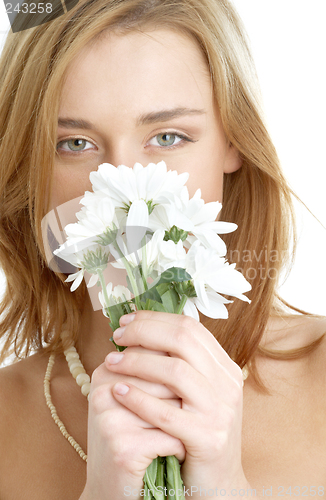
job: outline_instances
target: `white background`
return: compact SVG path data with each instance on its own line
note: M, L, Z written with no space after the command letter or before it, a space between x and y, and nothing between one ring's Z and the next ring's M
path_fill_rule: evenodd
M326 176L325 142L326 132L325 120L326 110L326 72L325 68L326 52L326 32L324 24L326 17L326 0L245 0L233 0L244 22L249 36L261 86L268 126L279 153L287 177L291 186L318 219L326 226L326 203L325 198ZM326 256L326 231L307 210L297 204L300 241L296 262L289 279L281 288L281 294L294 305L311 312L326 315L326 269L324 264ZM0 0L0 47L2 46L9 24L4 8L3 0Z

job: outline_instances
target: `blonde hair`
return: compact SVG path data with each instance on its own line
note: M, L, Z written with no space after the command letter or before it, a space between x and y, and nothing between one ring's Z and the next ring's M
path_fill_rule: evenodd
M58 107L61 90L68 65L82 48L108 29L120 31L152 29L165 27L190 35L201 47L211 72L212 83L225 132L229 140L238 150L243 160L243 166L236 172L225 176L224 189L224 205L220 219L237 223L239 227L235 233L225 236L230 260L236 262L252 285L250 306L240 301L230 304L228 320L203 320L233 360L243 367L247 362L258 385L264 388L256 369L254 357L258 354L270 355L258 346L271 314L282 314L277 304L277 277L287 261L294 219L290 190L283 176L275 150L265 127L257 98L259 94L254 67L241 23L231 4L225 0L82 0L68 13L50 22L37 27L9 35L2 54L0 73L0 136L1 194L0 261L7 277L7 289L0 310L2 316L0 335L6 338L2 359L7 355L12 345L17 356L26 355L33 349L62 350L60 332L64 321L68 322L72 337L76 340L85 288L84 284L74 295L64 282L65 276L50 270L47 265L42 240L41 221L48 208L46 201L55 154ZM302 350L292 351L290 355L299 357L315 348L321 339ZM15 20L23 28L29 14ZM251 272L264 265L264 274ZM277 258L271 261L272 251ZM277 354L280 358L289 354Z

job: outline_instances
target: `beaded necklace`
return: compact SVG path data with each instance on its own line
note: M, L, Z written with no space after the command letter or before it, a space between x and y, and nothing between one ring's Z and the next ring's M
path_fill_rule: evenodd
M81 447L68 432L65 426L58 416L56 409L52 401L50 390L50 380L55 358L55 353L51 353L49 359L44 379L44 393L47 405L50 410L53 419L62 434L85 462L87 462L87 454L83 451ZM72 375L81 389L82 394L89 400L90 385L90 378L81 362L80 358L76 349L72 344L64 353L68 364L69 369ZM243 377L243 385L249 374L246 364L242 369Z
M68 432L62 421L60 420L55 407L52 401L50 390L50 382L51 374L55 359L55 353L52 353L49 358L44 380L44 392L46 403L51 413L53 419L62 434L85 462L87 462L87 455L73 437ZM77 350L72 344L64 353L68 364L69 369L72 375L81 389L82 394L89 400L90 385L90 378L81 362Z

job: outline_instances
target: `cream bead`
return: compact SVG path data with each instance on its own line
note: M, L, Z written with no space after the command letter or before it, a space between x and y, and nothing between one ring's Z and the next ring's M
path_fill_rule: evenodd
M76 362L71 362L71 364L68 364L69 368L70 372L71 371L75 368L79 367L83 367L83 366L80 361L74 361Z
M86 374L80 374L76 377L76 381L79 386L81 386L86 383L89 383L90 381L90 379L89 375L85 373Z
M67 362L68 362L73 359L78 359L79 361L79 356L77 352L71 351L70 351L65 355Z
M45 375L44 380L44 392L46 403L51 413L51 415L55 423L58 427L61 433L68 441L75 450L84 461L87 462L87 455L73 437L69 435L63 423L60 419L57 414L56 409L52 402L50 391L50 381L51 373L54 363L55 358L55 354L53 352L49 358L48 364ZM86 392L87 387L83 390Z
M74 346L70 346L69 348L64 351L64 355L66 356L69 352L77 352L75 347Z
M89 381L88 383L84 383L81 387L81 391L84 396L88 397L90 391L91 385L91 384Z
M248 368L246 365L242 368L243 380L244 381L248 378L249 372Z
M81 366L79 367L77 367L72 370L71 369L71 373L74 379L76 379L79 374L84 374L86 373L85 369Z
M72 358L72 359L68 361L68 364L69 370L70 368L73 364L78 364L76 365L82 366L82 364L79 358Z
M83 460L87 462L87 456L79 445L67 431L64 425L59 418L57 414L56 409L52 402L50 392L50 381L51 371L54 364L55 356L53 352L50 357L44 379L44 393L47 405L49 408L53 419L63 435L73 447ZM70 371L73 377L81 389L81 393L89 400L90 389L91 389L90 377L86 372L80 359L77 351L75 347L72 345L63 351ZM70 338L70 331L64 328L61 334L61 338L64 340Z

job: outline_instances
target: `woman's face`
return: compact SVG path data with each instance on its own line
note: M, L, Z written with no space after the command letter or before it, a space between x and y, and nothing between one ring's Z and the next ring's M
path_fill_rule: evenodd
M54 184L52 195L52 206L57 206L80 195L91 188L89 174L104 162L132 167L137 161L145 166L150 162L165 161L168 169L191 174L187 185L191 196L200 187L204 201L222 201L223 173L231 172L240 167L241 163L236 150L228 143L222 128L217 107L214 103L210 74L205 59L197 45L189 37L167 30L159 30L142 33L136 31L126 35L108 33L81 51L68 70L61 98L59 114L57 156L55 161Z

